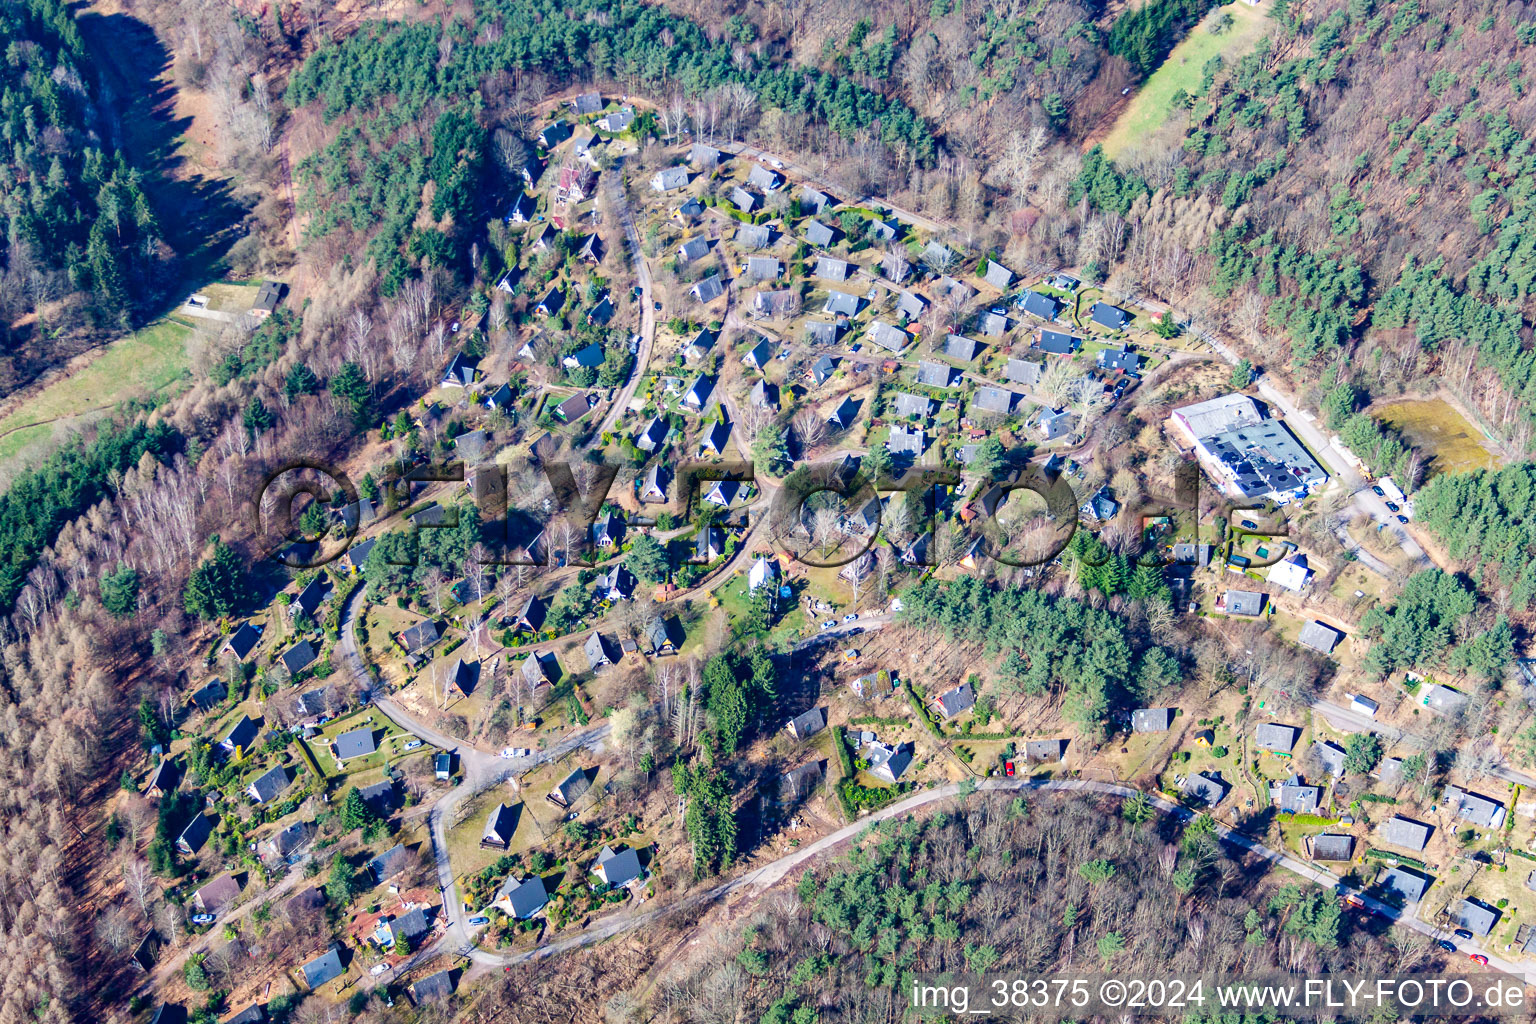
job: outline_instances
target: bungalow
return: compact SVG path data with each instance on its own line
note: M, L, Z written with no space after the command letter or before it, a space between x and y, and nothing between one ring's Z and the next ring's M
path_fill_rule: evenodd
M332 945L325 953L302 965L300 969L307 988L312 992L327 983L345 975L345 969L341 963L338 946Z
M1382 838L1386 844L1405 848L1416 852L1424 850L1433 831L1433 826L1397 814L1383 825Z
M804 229L806 239L813 245L820 248L827 248L833 245L836 233L833 229L817 220L812 219L805 224Z
M640 491L640 499L645 502L663 502L667 501L666 486L669 474L664 467L658 463L652 465L648 470Z
M918 319L927 308L927 301L919 294L912 292L901 292L896 303L896 313L910 323Z
M949 248L934 240L926 246L921 257L922 261L929 270L935 273L941 273L948 269L954 259L954 253Z
M722 420L718 420L705 433L700 442L699 451L700 456L710 454L718 456L725 454L726 447L730 434L730 425Z
M571 423L578 421L590 411L592 402L590 396L586 393L579 393L568 398L559 404L555 410L556 415L564 422Z
M820 279L838 282L842 282L848 278L852 265L845 261L827 257L819 257L813 272L814 276Z
M715 378L708 374L700 374L695 380L683 397L683 404L697 411L701 411L705 408L711 397L715 386Z
M1032 290L1028 290L1023 293L1017 302L1018 307L1029 315L1048 322L1053 322L1057 317L1061 306L1054 297Z
M1455 712L1467 704L1469 699L1466 694L1453 688L1439 684L1432 684L1425 689L1425 694L1422 700L1422 705L1438 713L1445 714Z
M232 754L238 751L247 750L258 735L258 724L248 716L242 715L219 742L218 746L225 751Z
M781 176L764 166L758 164L751 167L747 180L749 184L770 192L778 190L784 184Z
M1090 312L1091 321L1112 331L1122 330L1133 318L1132 314L1116 306L1101 301L1095 303Z
M814 760L780 776L776 801L781 804L791 804L810 794L821 782L825 774L825 760Z
M738 186L731 190L731 200L738 210L744 213L751 213L759 203L758 196Z
M586 657L590 671L595 672L614 663L610 653L609 644L600 632L594 631L583 645L583 651Z
M892 428L886 445L893 456L910 456L914 459L920 458L926 449L926 432L922 429L910 429L898 424Z
M559 313L565 303L565 296L562 290L557 286L552 286L547 294L536 305L535 310L540 316L552 317Z
M825 708L815 707L791 719L785 727L787 732L796 740L804 740L824 730L827 724L827 714Z
M504 850L508 848L516 827L517 817L512 808L503 803L499 803L489 811L480 843L480 848L492 848Z
M926 396L902 392L896 394L894 406L897 416L924 419L930 414L932 401Z
M1004 375L1007 380L1021 385L1027 388L1032 388L1038 384L1044 368L1042 364L1019 358L1011 358L1007 361Z
M860 408L860 402L851 396L845 396L827 417L827 423L838 429L848 429L855 421Z
M188 856L193 856L198 853L206 842L212 831L213 825L213 819L205 814L200 813L195 815L179 835L176 844L179 851Z
M411 998L418 1007L441 1001L452 995L454 988L452 972L444 968L415 982L410 987Z
M776 291L759 291L754 293L752 307L755 316L760 317L776 318L788 316L799 308L799 293L788 290L778 290Z
M336 761L343 762L358 757L370 755L378 751L374 731L371 727L365 726L342 733L336 737L334 744Z
M1054 288L1074 294L1081 283L1077 279L1066 274L1058 273L1051 278L1051 286Z
M1228 615L1252 617L1260 615L1263 609L1265 598L1264 593L1230 589L1225 592L1223 599L1223 608Z
M1416 903L1421 901L1426 891L1433 883L1433 879L1419 872L1400 866L1387 869L1376 882L1375 888L1386 897L1399 899L1405 903Z
M948 334L945 349L945 357L958 362L969 362L976 357L979 345L976 341L957 334Z
M970 407L972 415L982 413L1006 416L1011 412L1013 402L1016 396L1011 390L988 386L982 386L976 392Z
M1266 576L1267 581L1298 593L1307 583L1312 573L1308 565L1307 555L1298 552L1290 557L1272 565Z
M690 162L703 169L713 169L723 157L721 151L702 143L694 143L691 147L689 155Z
M1187 776L1181 788L1181 792L1187 799L1212 807L1219 805L1231 787L1216 775L1205 773L1196 773Z
M742 225L737 230L735 238L736 247L747 250L756 250L766 247L771 241L771 229L766 225Z
M1507 808L1500 802L1453 785L1445 788L1444 801L1447 806L1453 809L1458 819L1480 827L1496 830L1502 827L1507 815Z
M570 102L576 116L586 116L595 114L602 110L603 102L600 93L595 91L577 95Z
M906 345L910 339L906 331L876 319L870 326L868 334L870 340L875 344L893 353L900 353Z
M909 742L894 746L873 742L866 745L864 753L869 773L874 777L893 786L912 763L912 746Z
M541 131L538 137L538 141L541 147L547 151L551 150L572 136L574 132L573 128L561 120L557 119Z
M675 219L685 223L689 222L703 214L704 208L697 198L689 197L674 210L673 215Z
M962 684L935 697L932 702L935 710L943 719L952 718L975 705L976 699L973 687L968 682Z
M689 180L689 173L686 167L678 166L661 170L651 178L650 186L654 191L663 192L671 191L686 186Z
M772 358L772 345L768 338L760 336L758 342L747 352L742 361L760 372L764 370Z
M514 876L509 876L499 889L497 898L492 905L500 908L511 917L521 920L531 918L548 904L548 896L542 878L536 874L520 881Z
M1010 321L1005 315L989 311L978 315L977 320L978 327L981 333L989 337L1001 337L1005 335L1010 326Z
M237 660L244 661L249 655L261 638L261 628L247 621L233 632L223 646L222 650L233 654Z
M778 259L770 257L753 256L748 258L746 266L746 276L752 281L769 281L778 278L782 271L782 267Z
M401 947L402 939L414 949L428 932L428 925L423 908L418 906L412 908L404 915L391 919L385 926L390 945L398 951Z
M807 342L814 345L830 345L836 343L839 332L839 326L835 323L813 322L807 322L805 334ZM830 374L831 362L826 356L822 356L818 363L825 359Z
M830 196L808 185L802 185L798 193L799 202L802 210L807 211L819 217L833 201Z
M1301 732L1297 727L1276 723L1261 723L1255 729L1255 742L1258 749L1282 756L1289 756Z
M1070 434L1074 429L1075 423L1073 414L1065 410L1044 410L1041 415L1036 425L1038 431L1044 440L1051 441Z
M1331 741L1314 742L1309 749L1309 757L1335 778L1340 778L1346 773L1346 753L1344 749Z
M1322 861L1347 862L1352 859L1355 838L1349 835L1324 833L1312 838L1312 859Z
M1271 796L1275 801L1281 812L1297 814L1312 814L1317 812L1321 799L1322 791L1319 787L1304 784L1300 776L1293 776L1277 785L1271 786Z
M1010 286L1014 277L1013 272L994 259L989 259L984 277L985 281L993 287L1001 291L1006 291Z
M1042 352L1058 355L1069 355L1077 351L1081 344L1081 339L1066 333L1043 329L1032 347Z
M386 778L377 783L358 789L359 796L363 803L381 817L386 817L396 804L396 793L394 779Z
M860 298L855 295L834 290L829 292L827 301L822 312L834 315L849 317L856 315L860 308L861 302Z
M707 239L702 236L696 236L687 240L678 247L678 255L681 263L691 263L708 255L709 247Z
M591 780L585 769L576 768L548 794L546 798L566 810L590 788Z
M365 869L373 880L374 884L378 885L397 875L405 869L409 860L409 851L402 845L398 844L371 859L367 864Z
M509 207L504 219L511 223L527 223L532 221L536 212L536 201L534 197L525 192L521 192Z
M303 640L285 652L280 659L290 678L296 675L316 660L317 654L312 644L307 640Z
M272 768L251 782L246 791L253 802L259 805L267 803L279 796L290 786L291 780L285 767L279 765Z
M1132 350L1128 341L1118 350L1106 349L1099 352L1097 358L1097 366L1101 369L1117 373L1128 372L1136 372L1140 369L1141 359L1140 355Z
M690 293L698 303L705 304L711 302L720 297L725 292L720 275L717 273L698 282L690 289Z
M206 914L217 915L236 899L242 891L242 886L237 875L225 874L210 881L196 891L192 898L193 907Z
M1170 729L1176 715L1176 709L1170 708L1140 709L1134 710L1131 715L1131 728L1133 733L1142 733L1165 732Z
M1345 634L1318 621L1314 620L1304 625L1298 635L1298 643L1326 655L1330 654Z
M919 384L935 388L946 389L950 387L954 370L947 365L929 360L922 360L919 364L918 374L916 379Z
M1451 922L1477 936L1488 936L1501 917L1501 911L1473 898L1463 898L1450 915Z
M592 870L601 883L611 888L620 888L642 877L644 873L636 851L629 848L616 852L610 847L604 846Z

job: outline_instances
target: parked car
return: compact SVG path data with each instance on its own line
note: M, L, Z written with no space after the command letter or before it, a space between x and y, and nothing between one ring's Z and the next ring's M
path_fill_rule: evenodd
M412 751L422 746L422 741L418 739L414 739L407 741L402 748L407 751Z
M1391 501L1386 501L1385 504L1388 510L1394 513L1400 512L1400 507L1395 503Z
M843 616L843 622L847 623L857 621L859 617L858 613L853 612Z
M1473 934L1469 930L1463 929L1457 929L1452 933L1458 938L1466 940L1470 940L1474 938Z
M1253 530L1257 530L1257 524L1251 520L1244 519L1239 522L1244 529Z
M202 913L192 915L191 922L196 925L212 924L215 920L215 915Z
M1399 514L1396 518L1399 523L1405 525L1409 523L1409 519L1404 515Z
M1486 955L1478 954L1472 954L1469 958L1474 962L1484 966L1488 965L1489 961Z
M1015 776L1015 762L1010 760L1005 762L1004 768L1006 776L1011 777Z
M370 974L374 976L382 975L390 969L390 965L387 963L379 963L370 969Z
M490 924L490 919L485 916L477 916L469 919L467 924L478 927Z
M1378 497L1385 497L1385 491L1380 485L1373 485L1372 490Z
M1437 943L1441 949L1450 952L1454 952L1458 949L1455 944L1447 940L1441 940Z
M834 620L827 620L821 623L820 628L824 630L835 628L838 623Z

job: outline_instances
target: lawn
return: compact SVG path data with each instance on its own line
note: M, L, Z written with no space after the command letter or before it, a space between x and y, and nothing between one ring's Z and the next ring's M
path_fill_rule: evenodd
M414 738L386 716L365 709L326 724L320 733L305 741L315 756L317 762L330 778L337 779L381 768L404 753L404 744ZM327 747L339 734L370 725L374 731L378 749L372 754L350 759L340 768ZM427 749L424 745L416 749Z
M447 842L451 863L457 878L467 878L478 874L503 856L525 852L544 841L537 823L516 796L503 786L496 786L476 796L465 805L462 818L447 831ZM490 810L498 803L509 803L516 815L516 827L508 850L481 847L480 842Z
M1181 89L1192 95L1199 91L1204 65L1213 57L1219 56L1229 65L1248 52L1271 27L1268 4L1253 8L1245 3L1232 3L1214 10L1173 50L1165 61L1141 87L1102 144L1107 155L1115 159L1159 129L1170 116L1173 95ZM1223 34L1213 34L1210 26L1225 15L1229 14L1235 24Z
M107 346L84 368L51 384L0 421L0 464L46 447L57 430L61 439L78 433L84 415L104 411L129 398L152 395L170 389L186 377L188 364L186 342L193 331L181 322L164 319Z
M215 282L202 286L196 292L207 297L209 309L214 311L235 312L243 312L251 309L259 290L259 284L255 283L244 284L228 282Z
M1414 448L1429 454L1430 461L1428 468L1430 475L1443 472L1455 473L1497 466L1497 459L1485 445L1482 432L1446 401L1438 399L1406 399L1377 407L1370 412L1375 418L1399 432Z

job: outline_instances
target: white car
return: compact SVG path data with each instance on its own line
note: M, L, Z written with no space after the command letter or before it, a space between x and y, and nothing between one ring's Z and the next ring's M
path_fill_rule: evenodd
M390 969L390 965L386 963L379 963L370 969L370 974L374 976L382 975Z
M838 622L829 619L821 623L820 628L824 630L835 628Z
M408 740L402 748L407 751L412 751L422 746L422 741L418 739Z
M769 160L769 163L776 169L782 170L785 166L781 160L775 158Z
M843 617L843 623L850 623L858 620L859 616L857 612L851 612Z

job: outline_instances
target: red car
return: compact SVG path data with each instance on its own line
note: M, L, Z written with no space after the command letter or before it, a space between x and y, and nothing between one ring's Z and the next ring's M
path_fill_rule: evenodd
M1013 761L1005 761L1005 775L1012 778L1015 774L1015 765Z
M1480 954L1471 954L1470 959L1474 962L1486 966L1489 962L1487 956Z

